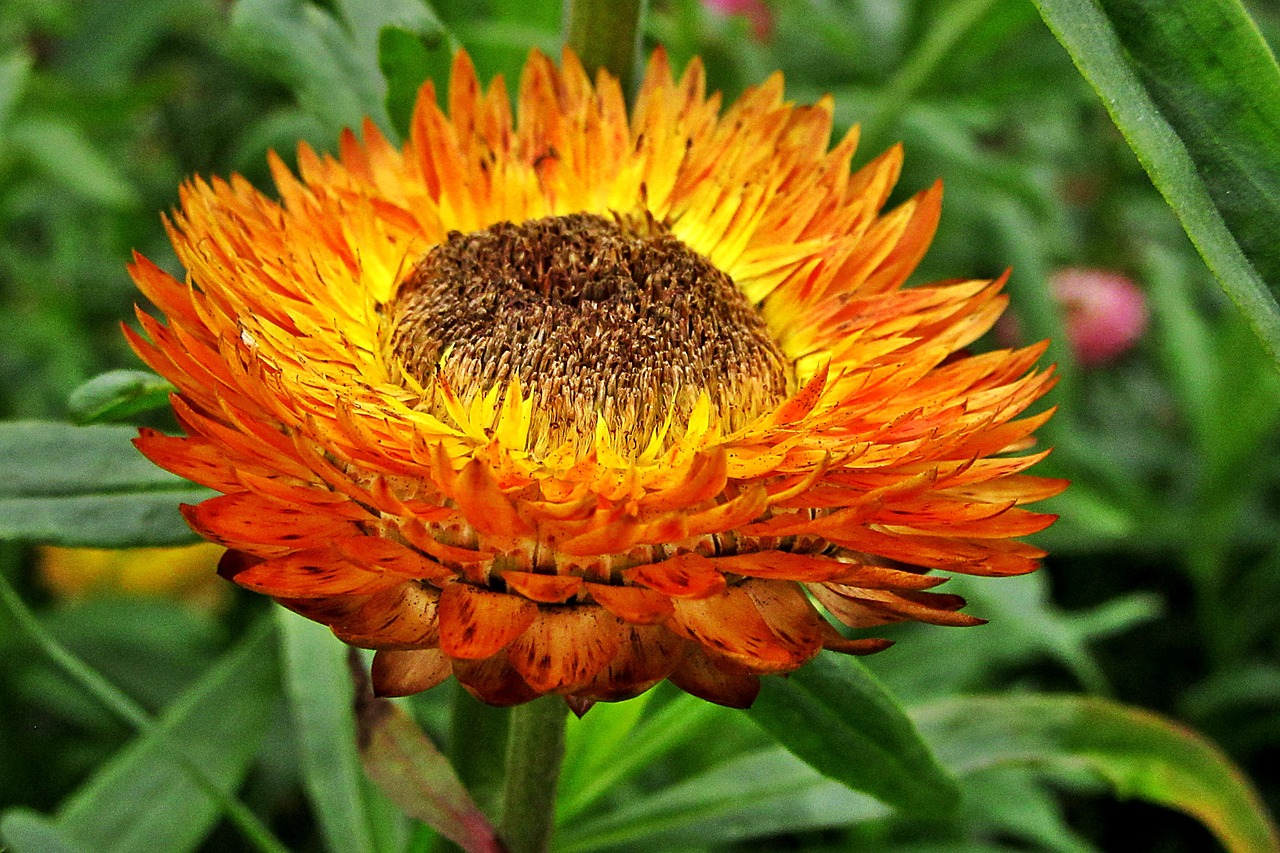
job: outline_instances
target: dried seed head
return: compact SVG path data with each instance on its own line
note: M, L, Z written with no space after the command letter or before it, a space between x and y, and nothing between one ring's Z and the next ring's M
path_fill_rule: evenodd
M785 397L791 370L757 310L746 300L730 278L652 219L609 218L581 213L516 223L504 222L467 235L454 231L422 260L403 283L391 307L391 349L402 371L428 388L440 374L465 403L518 377L545 427L534 440L543 450L579 437L589 443L600 415L627 450L642 448L670 414L677 436L704 390L725 427L734 430Z

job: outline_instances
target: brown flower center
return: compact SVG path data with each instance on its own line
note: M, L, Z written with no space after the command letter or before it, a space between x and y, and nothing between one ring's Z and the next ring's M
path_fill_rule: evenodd
M678 436L703 391L728 430L739 427L785 397L790 368L759 314L727 276L653 220L573 214L513 224L507 221L470 234L454 232L425 256L403 283L391 307L391 348L403 371L428 388L440 374L464 402L518 378L535 405L534 449L552 449L568 439L589 445L600 415L627 450L641 449L671 415L674 434Z

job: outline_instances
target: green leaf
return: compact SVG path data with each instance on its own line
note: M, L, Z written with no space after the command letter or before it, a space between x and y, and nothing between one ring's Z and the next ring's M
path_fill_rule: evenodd
M55 181L92 202L115 208L127 207L138 202L137 192L113 161L99 151L79 127L60 118L27 117L12 122L8 130L9 142L15 152L39 168Z
M41 613L40 622L53 638L117 688L147 708L162 708L180 696L213 664L224 633L214 616L163 598L140 596L91 597ZM29 666L16 686L37 707L84 726L101 725L103 708L100 698L74 686L68 675L54 667Z
M729 710L681 692L656 712L641 720L640 716L657 692L650 691L635 699L620 703L601 703L579 721L570 723L567 731L565 759L557 805L557 817L562 822L568 822L626 781L665 755L723 725Z
M1280 849L1280 838L1253 788L1226 756L1211 742L1174 722L1151 713L1098 698L1075 696L1024 695L1020 696L950 698L916 709L912 716L945 765L960 776L999 765L1032 765L1051 769L1088 768L1110 784L1120 796L1135 797L1183 811L1204 823L1232 853L1274 853Z
M337 16L315 4L301 0L239 0L233 12L232 22L244 46L263 60L264 68L293 88L303 108L316 117L335 138L344 127L358 127L363 117L368 115L385 130L391 130L384 104L386 88L379 65L379 35L385 27L396 27L428 36L444 29L428 5L417 0L337 0Z
M20 540L81 547L126 547L181 544L197 540L178 511L179 503L197 503L215 493L155 467L130 444L137 432L133 427L99 426L78 427L65 423L29 421L0 424L0 540Z
M365 781L356 747L354 696L347 660L348 647L337 641L329 629L281 608L275 608L276 623L281 635L284 683L299 742L303 781L329 850L339 853L372 853L377 849L364 796Z
M410 122L419 89L427 79L435 80L437 93L447 84L453 54L458 46L455 39L442 28L429 33L417 33L398 27L387 27L382 30L379 39L379 65L387 84L386 109L393 126L402 137L408 136Z
M99 853L132 853L139 850L162 850L171 853L196 849L221 815L222 806L193 776L189 764L199 767L206 781L225 793L236 790L254 758L276 699L276 669L270 632L259 632L231 652L159 720L153 729L126 748L61 805L56 818L56 831L81 847Z
M174 386L162 377L148 371L132 370L115 370L98 375L76 388L68 399L69 414L73 421L82 425L98 422L123 420L139 413L161 408L167 405Z
M357 724L361 759L368 775L407 815L425 823L469 853L500 853L504 849L493 826L471 798L449 763L406 711L388 700L375 698L367 692L357 700Z
M29 79L33 60L26 50L15 49L0 58L0 140L3 137L14 106L24 90Z
M747 714L783 745L825 775L901 809L924 813L946 813L957 805L960 793L952 777L941 767L894 698L859 662L849 657L825 652L787 678L762 678L762 690Z
M1280 133L1280 69L1238 0L1199 0L1195 3L1158 0L1035 0L1040 13L1103 101L1116 124L1210 268L1275 360L1280 360L1280 308L1268 286L1280 288L1280 238L1273 225L1280 216L1280 170L1274 141Z
M1272 289L1280 288L1280 234L1273 225L1280 210L1280 158L1275 143L1280 134L1280 67L1239 0L1201 0L1195 3L1141 0L1101 0L1100 6L1109 17L1159 110L1177 131L1204 180L1208 192L1248 258Z
M663 850L687 846L690 839L697 839L698 847L784 833L838 827L889 814L887 807L824 776L783 748L772 748L738 757L646 797L629 798L616 808L596 818L567 825L557 833L556 850L566 853L613 848L620 844L643 842L644 849Z
M24 809L18 808L6 812L0 822L0 838L12 853L87 853L87 849L70 839L60 830L55 822L41 814Z
M304 0L239 0L232 13L233 26L247 50L261 58L264 69L273 73L294 91L301 106L320 121L332 139L344 128L357 126L364 115L383 118L378 81L371 78L356 50L350 35L330 13Z

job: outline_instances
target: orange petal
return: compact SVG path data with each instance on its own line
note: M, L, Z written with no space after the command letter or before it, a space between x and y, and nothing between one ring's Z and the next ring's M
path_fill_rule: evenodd
M756 672L779 672L793 669L806 659L803 652L792 647L778 637L761 615L751 597L739 586L731 586L715 596L698 599L673 599L675 611L669 623L673 631Z
M733 708L749 708L754 701L760 689L759 677L745 669L723 660L710 658L698 645L691 645L679 665L669 676L670 681L685 692L711 702Z
M575 695L601 701L619 701L637 696L670 675L683 659L690 644L662 626L620 624L618 650L604 667L592 680L576 689Z
M688 516L688 535L702 535L720 533L740 527L757 518L767 508L769 497L764 485L758 485L745 491L733 499L706 510ZM659 542L676 540L654 538L649 541Z
M363 606L371 596L363 595L353 596L334 596L322 598L293 598L275 597L276 601L282 606L311 620L326 625L330 625L347 617Z
M362 648L385 649L420 649L435 646L439 641L438 604L441 592L416 582L409 581L369 596L363 606L353 610L347 615L330 623L332 630L343 641Z
M823 646L827 630L830 626L814 607L798 585L793 582L757 579L749 579L740 585L754 603L761 616L776 636L804 660L812 659Z
M234 579L237 584L247 589L273 596L292 598L315 598L376 592L397 582L394 577L359 569L342 559L334 549L326 547L296 552L292 554L263 561L236 573Z
M725 578L716 568L712 561L697 554L690 553L676 556L659 563L638 566L622 571L623 577L632 582L657 591L667 596L679 598L703 598L723 591L725 587Z
M469 565L487 562L495 556L493 552L483 551L446 544L437 540L419 518L411 518L401 524L400 531L408 542L445 566L452 564Z
M616 586L588 582L585 587L594 600L617 617L631 623L646 625L659 623L668 617L674 610L669 596L657 590L639 586Z
M848 564L835 559L816 555L798 554L780 551L762 551L746 554L713 558L712 563L718 570L752 577L817 582L842 578L848 574L852 567Z
M783 403L768 419L769 426L779 426L789 424L801 419L810 413L819 401L826 386L829 374L830 361L823 361L818 367L814 374L799 391Z
M395 541L380 536L361 536L339 540L336 544L343 556L358 566L372 570L381 570L393 573L405 578L416 579L442 580L454 576L454 571Z
M653 492L640 499L639 504L644 511L663 512L692 506L714 498L722 492L727 482L727 454L723 448L716 448L696 456L679 484L671 488Z
M854 639L842 637L834 628L824 637L823 648L831 651L858 656L872 654L883 650L893 645L894 641L881 638L866 638Z
M470 524L481 533L510 537L527 536L534 532L527 522L520 518L512 501L501 490L488 465L478 459L472 458L458 474L455 489L452 494L460 509Z
M226 458L226 451L221 450L210 442L196 438L169 436L152 429L140 428L138 437L132 441L140 452L157 465L188 480L225 492L238 491L241 487L236 471Z
M236 477L243 488L247 488L254 493L282 504L319 507L324 514L356 521L368 520L369 512L344 494L325 487L317 487L313 485L298 485L289 482L290 478L283 476L260 476L243 467L237 466Z
M253 545L265 545L291 549L306 544L330 542L337 538L350 536L359 532L355 526L347 521L316 513L312 507L286 506L273 503L249 493L241 492L208 499L195 506L183 505L182 510L190 526L207 538L231 548Z
M815 596L838 620L851 627L866 627L910 620L955 627L968 627L983 624L987 620L957 612L966 603L960 596L906 590L897 592L865 589L836 584L815 584L808 587Z
M577 594L582 589L583 583L581 577L564 575L551 575L511 570L503 572L501 576L508 586L510 590L534 601L545 603L563 603Z
M907 617L890 614L884 610L872 608L863 603L839 594L823 584L808 584L807 588L829 613L843 624L852 628L874 627L904 621Z
M371 670L371 678L375 697L394 697L411 695L431 688L441 683L453 673L450 659L437 649L400 650L380 650L375 654Z
M490 657L479 660L454 659L452 663L454 675L467 691L480 700L488 704L502 707L524 703L541 695L526 683L520 675L509 663L506 652L502 651Z
M480 589L464 582L452 582L444 588L439 601L440 625L440 646L449 657L465 659L487 659L504 648L532 624L538 612L537 604L522 597Z
M615 618L601 607L588 605L560 608L542 608L531 626L510 644L506 651L510 663L531 687L542 693L571 689L592 679L615 654L618 648L619 625Z

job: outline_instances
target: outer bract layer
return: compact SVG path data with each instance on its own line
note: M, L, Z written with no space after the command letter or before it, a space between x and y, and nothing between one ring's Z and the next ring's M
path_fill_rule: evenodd
M478 698L501 705L559 692L578 706L633 696L664 679L718 704L750 705L762 674L790 672L824 649L860 654L888 645L839 631L907 620L958 626L976 624L956 596L927 591L945 580L930 570L999 576L1032 571L1043 553L1017 539L1052 522L1021 505L1057 493L1065 484L1024 474L1039 455L1017 455L1046 416L1023 414L1052 381L1032 367L1043 348L964 354L1003 310L1002 279L903 287L934 233L942 191L937 185L882 215L902 159L896 147L852 174L854 131L829 150L831 101L800 108L784 101L777 74L722 112L696 61L675 81L662 52L654 55L630 118L616 81L602 73L593 85L570 53L558 68L535 52L521 75L516 122L501 80L483 90L465 53L457 56L443 111L429 83L421 93L404 148L393 147L372 124L343 136L336 159L300 148L297 177L273 156L278 203L238 178L186 184L169 233L189 279L180 283L140 256L131 274L168 323L139 311L142 333L127 332L140 357L179 388L173 404L186 436L144 430L137 444L155 463L224 494L184 510L196 531L228 548L222 573L327 626L349 644L375 649L374 686L392 696L426 689L453 675ZM687 299L730 324L671 340L718 340L716 352L669 340L652 355L578 357L572 346L536 350L558 325L522 326L440 342L434 329L456 330L431 290L422 316L402 288L450 268L480 288L484 269L508 270L482 247L559 239L565 222L584 228L637 278L608 292L648 293L643 320L663 335L655 269L684 289L733 285L711 302L695 291ZM567 307L592 303L591 249L551 252L573 292L530 273L518 285ZM744 351L755 369L714 353ZM604 325L597 338L607 344L623 327Z

